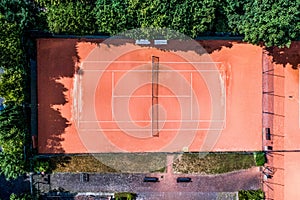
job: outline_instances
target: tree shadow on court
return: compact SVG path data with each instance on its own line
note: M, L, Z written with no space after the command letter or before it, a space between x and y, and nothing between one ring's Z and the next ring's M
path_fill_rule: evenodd
M293 69L298 69L300 66L300 41L295 41L291 44L290 48L284 47L286 48L271 47L265 49L268 51L268 55L272 56L273 58L273 62L275 62L277 64L281 64L284 66L282 67L287 67L289 63Z
M38 116L39 121L38 126L39 153L66 153L62 143L64 140L63 134L64 135L67 128L72 125L72 123L67 114L62 112L62 111L69 102L72 96L67 93L73 84L73 78L76 72L79 59L76 47L78 41L74 39L55 40L44 40L38 41ZM70 106L69 111L73 108ZM72 141L68 142L72 144Z
M198 41L201 46L205 49L207 53L211 54L212 53L215 51L219 51L223 48L230 48L234 45L231 43L236 42L241 42L243 41L239 41L223 40L202 40Z
M233 46L233 42L236 43L242 43L242 41L237 39L235 39L229 40L225 38L222 40L223 39L214 40L213 38L208 40L209 39L203 39L199 38L196 40L187 40L190 42L186 43L184 41L178 40L168 40L168 45L154 45L152 40L150 40L151 44L145 45L140 45L138 46L144 47L155 48L159 49L163 51L182 51L184 52L193 51L200 55L206 54L206 53L210 54L215 51L219 51L223 48L230 48ZM108 40L98 39L81 39L81 41L88 42L95 44L99 47L103 42L109 47L113 47L124 46L130 44L135 44L135 40L131 39L122 39L118 38L112 39L108 38ZM193 44L194 45L189 45L189 44Z

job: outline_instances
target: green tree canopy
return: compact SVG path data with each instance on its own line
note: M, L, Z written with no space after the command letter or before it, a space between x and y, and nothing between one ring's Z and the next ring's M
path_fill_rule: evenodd
M75 2L70 1L66 3L52 4L48 6L46 10L47 22L50 31L56 33L63 33L83 35L86 34L93 34L95 31L95 19L92 11L93 7L90 3L77 1Z
M0 27L1 25L0 34L0 67L4 69L11 69L21 65L23 56L23 52L21 44L21 30L19 26L16 22L8 22L5 17L5 16L0 13Z
M27 165L24 159L24 153L23 151L27 135L25 127L26 126L25 122L25 118L22 106L18 106L12 102L6 102L6 108L0 112L0 146L2 146L3 150L0 154L0 160L1 158L0 167L0 173L4 174L7 179L13 179L18 177L22 173L26 172Z
M215 20L216 15L215 15L217 7L217 1L215 0L193 1L189 2L190 1L184 1L174 0L171 4L172 11L170 16L169 16L172 20L169 26L173 29L185 34L191 37L195 37L202 33L210 30L210 28Z
M129 24L130 19L131 20L135 20L137 19L132 19L128 14L128 7L127 0L122 1L114 0L97 0L96 2L94 11L96 19L96 23L98 28L98 32L107 33L113 35L131 28ZM132 28L136 28L135 24Z
M197 0L186 1L176 0L85 0L78 1L58 0L36 0L43 8L46 12L48 26L50 31L55 33L84 34L89 34L97 32L106 33L112 35L131 29L151 27L168 28L178 31L191 37L196 37L205 33L214 33L219 32L231 34L244 35L244 41L254 44L259 44L263 41L266 46L289 46L292 40L299 39L300 19L299 21L300 1L272 0L227 0L223 1L217 0L205 0L201 1Z
M242 2L237 0L227 0L228 3L226 7L229 24L232 29L239 33L244 35L244 40L250 43L254 44L258 44L263 41L266 46L277 46L281 47L290 45L292 40L299 38L300 34L300 1L272 0L252 0L254 1L247 0Z
M203 1L189 1L191 2L176 0L169 1L165 0L155 0L151 1L145 0L126 0L122 1L116 0L97 0L94 11L96 16L97 24L99 32L108 33L112 35L127 30L135 28L145 28L149 27L170 28L178 31L192 37L195 37L201 33L209 30L215 19L218 2L217 0Z
M16 23L20 28L28 27L32 26L32 24L34 20L33 5L31 1L25 0L1 0L0 3L0 13L5 16L5 19L9 21L8 22L12 23Z
M25 93L24 95L25 79L25 74L23 69L19 68L20 69L10 69L4 70L4 74L0 74L0 96L4 98L6 102L7 101L11 101L15 103L16 104L21 105L24 101Z

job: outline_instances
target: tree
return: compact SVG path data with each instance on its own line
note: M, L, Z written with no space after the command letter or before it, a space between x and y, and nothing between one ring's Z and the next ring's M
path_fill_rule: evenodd
M133 20L138 20L136 19L132 19L133 16L128 15L127 10L129 5L127 5L127 0L122 1L114 0L97 0L95 4L95 7L94 11L96 19L96 23L98 28L98 32L107 33L113 35L131 28L129 25L128 21Z
M251 1L241 2L237 0L227 0L227 14L230 27L241 34L244 34L244 40L250 43L254 44L258 44L262 41L268 47L273 46L277 46L281 47L290 45L292 40L299 38L300 23L299 19L300 13L300 5L299 1L273 0L255 0Z
M97 0L94 12L95 11L97 22L97 26L99 27L99 31L111 34L115 34L127 30L135 28L146 28L150 27L155 28L170 28L176 30L189 36L194 37L205 31L208 31L214 22L217 5L219 4L217 0L193 1L187 1L173 0L169 1L165 0L154 0L150 1L144 0L127 0L123 1L115 0Z
M23 69L14 69L12 70L4 70L4 73L0 75L0 96L4 98L6 102L7 101L11 101L17 104L21 105L24 101L24 95L25 80L24 82L25 73Z
M76 34L80 35L89 34L93 34L95 31L95 19L93 13L93 8L91 4L85 1L77 1L73 2L73 1L49 5L46 9L47 21L48 26L50 31L56 33Z
M1 158L0 167L0 173L3 173L7 179L15 179L21 174L25 173L29 167L25 161L24 156L24 146L29 144L25 142L28 141L28 135L26 131L26 127L25 118L22 106L14 104L14 102L6 102L6 108L0 112L0 146L2 146L3 150L0 154L0 160Z
M155 28L163 28L168 27L171 21L169 17L170 12L169 11L169 5L170 5L167 0L151 0L153 1L141 0L138 1L134 0L128 0L128 15L131 16L131 19L136 21L136 25L135 26L139 28L150 28L148 27Z
M23 56L23 52L21 44L21 30L19 26L16 22L8 22L5 18L5 16L0 13L0 23L1 27L0 32L0 67L3 69L13 69L18 66L21 65Z
M0 5L0 13L5 16L5 19L10 23L16 23L19 27L19 28L23 29L27 27L32 27L34 20L34 13L33 11L34 7L31 1L25 0L1 0Z
M4 174L7 179L12 179L16 178L27 170L27 165L24 159L24 147L29 135L26 131L27 130L25 120L22 104L24 103L24 93L26 69L26 55L24 50L23 38L24 30L33 26L33 6L31 1L23 0L2 0L0 3L0 23L1 27L0 32L0 66L4 71L4 73L0 75L0 96L5 99L5 108L0 113L0 146L4 149L0 154L0 173Z
M195 37L202 33L210 30L210 28L214 22L216 10L217 0L192 1L185 1L173 0L170 7L174 9L173 10L170 15L170 17L172 20L170 27L171 28L187 35L191 37Z

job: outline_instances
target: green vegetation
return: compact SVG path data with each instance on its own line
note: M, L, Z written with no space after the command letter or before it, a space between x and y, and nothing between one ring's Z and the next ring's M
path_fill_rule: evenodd
M13 193L10 195L10 200L31 200L32 198L30 195L26 194L17 195Z
M85 155L81 156L59 156L50 158L50 168L47 170L50 170L54 172L96 172L100 173L107 172L105 173L114 172L118 172L114 169L109 167L102 163L94 157L90 155Z
M255 161L257 166L262 166L264 165L266 161L266 157L264 152L255 152L253 153Z
M150 1L144 0L81 0L77 1L57 0L36 0L37 7L39 7L39 13L35 15L40 25L46 17L45 29L55 33L74 34L78 35L100 33L104 33L112 35L124 31L137 28L153 27L168 28L178 31L191 37L214 33L218 35L222 34L233 35L243 35L246 42L257 44L263 43L267 46L277 46L281 47L290 45L292 40L299 39L300 35L299 31L300 27L299 17L300 11L300 5L299 1L273 0L247 0L243 1L231 0L220 1L218 0L202 1L194 0L190 1L170 0L154 0Z
M136 194L127 192L122 192L120 193L115 193L115 195L114 195L116 200L132 200L136 199Z
M134 154L130 153L111 154L107 154L85 155L61 156L56 156L49 159L43 158L38 159L36 163L36 167L35 171L54 172L87 172L110 173L120 172L131 173L138 173L161 172L165 172L166 168L166 155L161 153ZM49 164L48 166L47 161Z
M16 178L21 174L26 172L28 168L24 154L24 147L28 147L28 144L26 144L27 139L25 138L28 136L26 130L26 126L24 114L22 106L16 104L16 102L6 102L6 107L0 114L0 145L3 149L3 151L0 155L0 172L4 174L7 179Z
M1 161L0 166L0 173L5 175L6 179L14 179L24 173L29 171L29 162L28 158L30 147L30 137L26 111L24 106L26 102L29 102L27 77L29 73L29 65L27 61L27 55L24 50L27 47L24 33L26 29L32 28L34 22L34 18L32 14L34 9L29 1L23 0L16 0L12 1L8 0L4 0L0 2L0 22L1 26L0 35L0 68L4 70L4 73L0 75L0 97L5 98L5 109L0 112L0 144L3 148L3 152L0 153L0 157Z
M231 29L234 29L234 31L245 36L244 40L250 43L257 44L263 41L266 46L289 46L292 40L299 38L300 23L299 19L300 9L300 5L299 1L273 0L249 0L243 1L231 0L227 0L228 4L226 8L228 19L229 24Z
M264 198L264 192L261 190L247 190L249 191L242 190L241 192L240 190L238 194L239 200L263 200Z
M47 8L46 12L47 20L48 27L51 32L58 33L64 33L81 35L86 34L93 34L95 29L94 24L95 19L92 11L93 7L90 3L75 1L75 3L71 2L64 3L60 3L57 5L50 4Z
M179 159L174 161L173 170L178 173L185 173L208 174L217 174L230 172L238 170L250 168L255 166L255 162L254 158L252 154L230 153L223 154L221 153L210 153L205 155L197 153L184 153Z

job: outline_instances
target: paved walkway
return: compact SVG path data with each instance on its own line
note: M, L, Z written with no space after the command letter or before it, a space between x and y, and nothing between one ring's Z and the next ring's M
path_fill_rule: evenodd
M50 189L61 188L72 193L75 192L123 192L125 191L137 193L141 195L151 194L162 195L163 193L169 195L172 193L195 195L195 193L199 193L199 195L203 195L203 193L207 193L209 199L210 195L215 195L219 192L235 192L241 190L246 190L259 189L261 185L260 182L261 175L259 168L255 167L250 169L219 175L180 175L171 173L171 168L168 167L167 173L143 174L144 173L136 174L138 173L132 174L97 174L89 173L89 182L80 182L80 173L58 173L50 175L50 185L45 184L41 184L39 188ZM176 178L180 176L187 176L192 178L192 182L188 183L177 183ZM159 182L155 183L143 182L144 176L154 176L159 178Z

